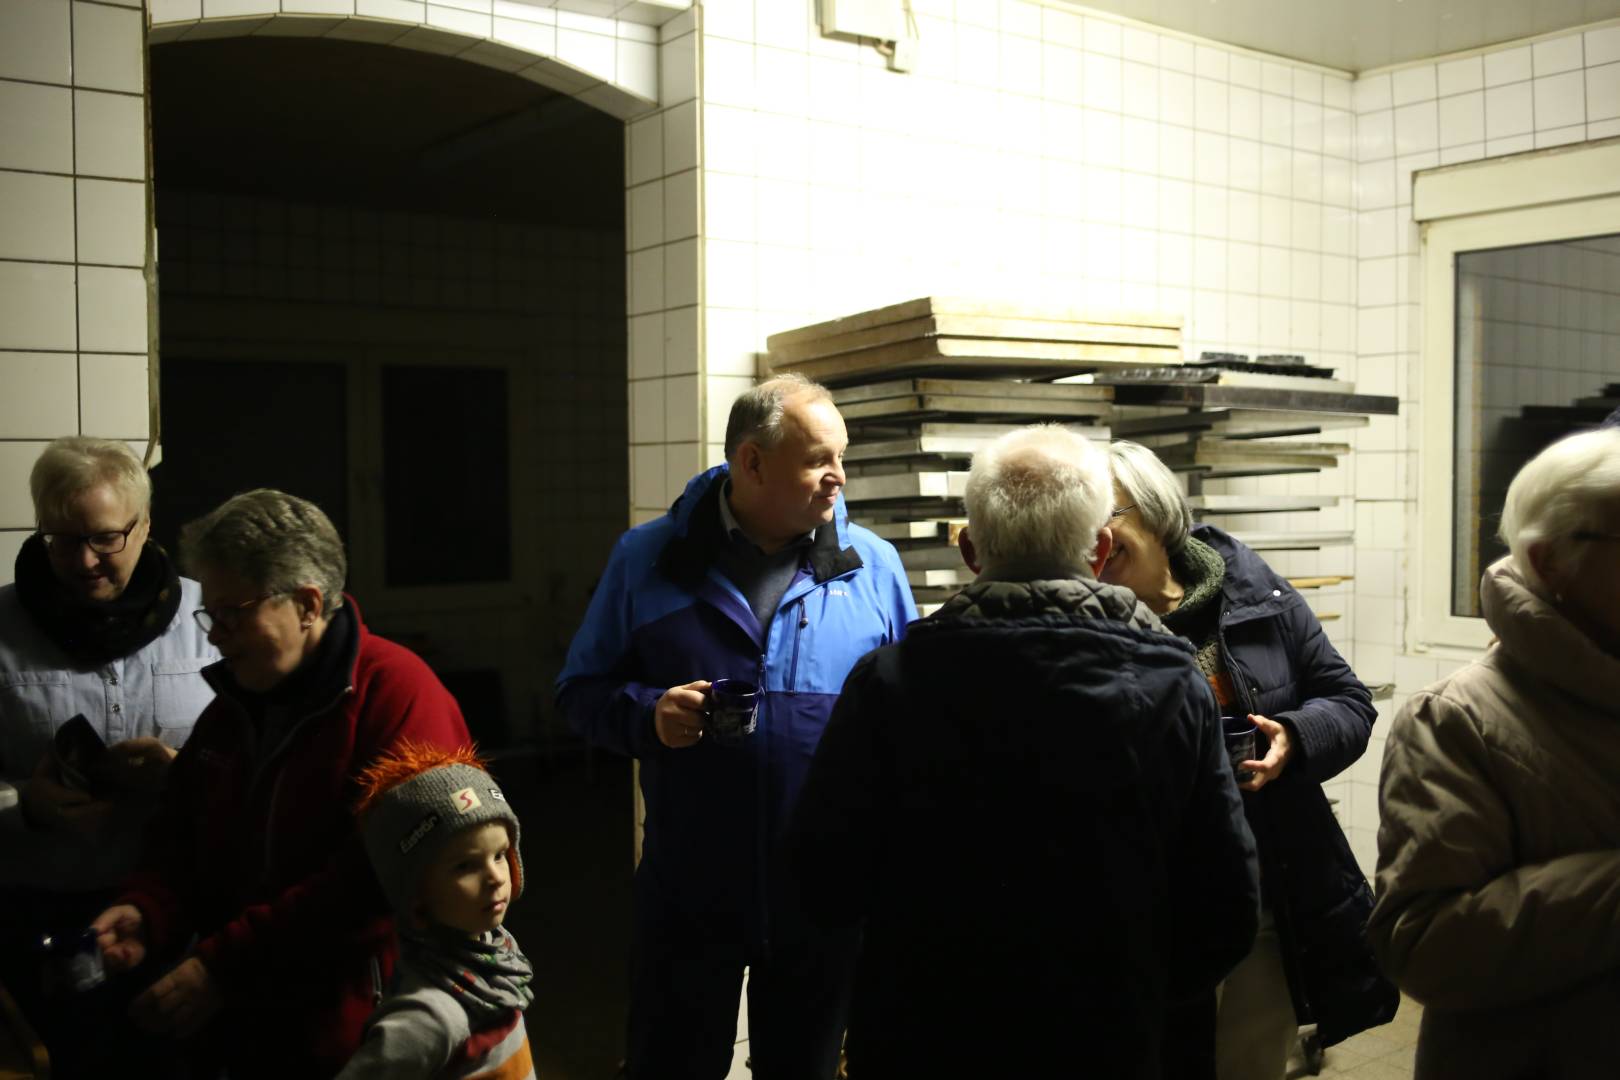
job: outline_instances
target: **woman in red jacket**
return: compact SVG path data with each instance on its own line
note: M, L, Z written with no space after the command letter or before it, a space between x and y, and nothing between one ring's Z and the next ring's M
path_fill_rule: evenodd
M110 970L156 978L131 1009L137 1020L157 1031L193 1041L199 1077L224 1068L234 1080L262 1077L320 1078L334 1075L359 1044L363 1025L391 976L394 957L392 921L351 822L358 772L401 738L453 748L470 742L455 701L418 656L367 631L353 600L342 592L347 566L341 539L325 514L312 503L274 490L258 490L236 496L182 531L182 557L201 583L204 606L192 614L225 658L202 673L217 692L173 765L160 814L150 830L141 864L117 902L93 922Z

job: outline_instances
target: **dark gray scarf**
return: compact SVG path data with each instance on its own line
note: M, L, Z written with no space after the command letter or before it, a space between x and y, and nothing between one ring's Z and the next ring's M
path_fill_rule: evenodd
M532 1000L532 966L511 934L502 927L476 938L436 925L426 930L400 929L401 959L428 983L448 993L464 1006L473 1032L506 1019L514 1009L521 1013Z

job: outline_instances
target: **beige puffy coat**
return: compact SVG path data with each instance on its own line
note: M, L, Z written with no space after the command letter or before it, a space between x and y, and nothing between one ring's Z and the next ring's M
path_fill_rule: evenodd
M1417 1080L1436 1078L1616 1078L1620 1076L1620 659L1603 651L1527 587L1510 558L1488 569L1480 586L1486 619L1500 641L1480 660L1410 698L1393 723L1383 763L1376 905L1369 924L1371 943L1384 969L1405 992L1425 1005L1418 1052Z

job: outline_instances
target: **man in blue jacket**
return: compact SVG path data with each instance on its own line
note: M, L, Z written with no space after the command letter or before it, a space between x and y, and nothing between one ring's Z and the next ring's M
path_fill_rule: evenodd
M1096 445L1059 426L1012 431L976 454L968 480L962 556L978 578L896 644L868 655L852 670L813 764L784 847L796 864L808 913L832 926L866 922L847 1045L851 1080L951 1076L1158 1079L1166 1003L1207 993L1250 951L1260 916L1255 844L1244 818L1211 692L1187 643L1169 633L1131 591L1096 579L1112 545L1109 459Z
M854 929L816 930L804 918L776 847L845 676L862 654L900 638L916 610L894 547L848 520L843 499L846 428L826 389L798 376L775 377L743 394L733 405L727 428L726 463L694 477L666 516L627 532L617 543L558 681L558 702L572 726L594 744L638 758L646 812L643 855L635 880L628 1066L631 1078L721 1080L730 1069L743 968L749 968L749 1045L756 1077L829 1079L837 1066L856 942ZM724 678L760 686L756 731L738 740L723 740L706 713L710 683Z

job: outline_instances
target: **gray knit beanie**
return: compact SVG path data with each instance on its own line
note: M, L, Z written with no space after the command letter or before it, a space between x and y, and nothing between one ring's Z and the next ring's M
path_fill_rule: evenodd
M448 749L405 741L371 766L359 777L364 790L359 807L361 832L374 871L396 914L410 916L419 904L424 873L445 841L462 830L492 822L506 823L511 835L512 900L520 897L523 884L519 821L503 794L471 748Z

